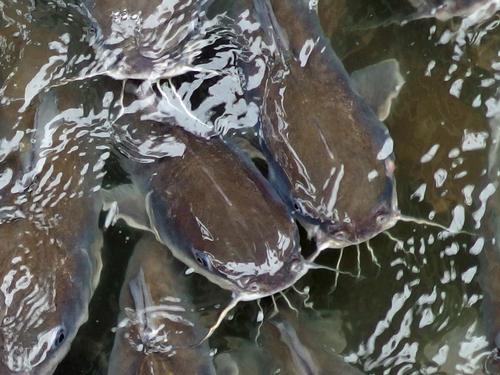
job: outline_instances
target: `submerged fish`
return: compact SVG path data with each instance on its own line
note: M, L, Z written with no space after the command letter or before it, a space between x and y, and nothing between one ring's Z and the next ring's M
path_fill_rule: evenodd
M315 238L319 249L330 247L342 247L363 242L394 225L398 216L397 199L394 176L393 142L386 128L366 102L356 91L350 78L323 33L314 7L301 0L286 1L273 1L268 6L271 17L261 22L264 28L272 31L275 42L279 47L275 59L277 63L271 69L265 91L265 102L262 110L260 136L264 153L268 161L272 180L285 201L291 206L311 237Z
M101 268L100 254L101 236L98 226L98 217L101 207L99 190L102 178L104 161L109 154L102 139L106 126L107 111L105 107L100 114L85 111L80 103L83 97L93 94L100 99L105 91L94 90L93 85L55 89L43 95L37 111L30 149L24 151L29 155L18 159L28 164L14 170L7 190L2 191L1 209L8 208L0 214L0 236L1 240L0 267L0 374L50 374L68 351L79 327L86 321L89 302L98 280ZM69 104L73 99L77 104Z
M240 301L250 301L276 293L292 285L305 274L310 266L301 256L298 229L288 210L269 184L253 165L219 138L206 139L196 137L178 127L166 123L132 120L120 123L138 143L120 141L118 147L129 157L122 162L140 194L117 194L126 197L146 197L147 218L149 223L140 225L152 228L159 240L170 248L175 257L212 282L233 293L233 302L221 313L221 318ZM141 203L132 203L126 199L118 199L118 211L132 226L144 221L144 217L137 208ZM138 159L137 152L143 157L147 154L149 159ZM128 207L132 215L122 212Z
M483 239L479 239L476 244L479 249L480 273L479 279L483 294L482 309L483 320L486 330L487 337L494 349L485 364L486 373L490 374L494 374L500 371L500 193L498 189L500 182L500 118L498 115L489 119L490 131L490 135L492 139L490 146L488 161L488 187L494 191L488 209L486 227L487 232L493 239L490 244Z
M320 318L316 321L305 317L303 311L300 317L289 311L281 313L277 316L263 322L260 328L260 334L256 342L243 343L236 341L236 348L230 347L229 351L217 355L214 360L218 374L225 375L265 374L276 373L295 375L317 375L321 374L336 375L361 375L361 371L349 365L337 352L338 348L332 347L332 338L339 334L337 333L329 320Z
M447 21L454 17L467 17L479 12L483 13L487 16L491 16L500 9L500 0L409 0L412 6L416 9L416 13L410 19L431 18L435 18L441 21Z
M215 374L209 352L209 347L205 344L194 347L191 346L201 338L200 325L193 310L184 272L184 266L172 257L168 249L161 244L150 234L146 234L137 244L129 263L120 296L121 319L116 334L108 371L108 375L157 374Z
M213 42L214 35L208 36L214 25L205 18L205 9L212 0L154 0L150 1L124 0L86 0L82 5L83 11L92 21L95 33L90 39L96 54L96 63L88 73L92 75L105 74L116 79L147 79L154 80L175 76L194 69L192 62L200 53L203 47Z
M352 84L354 88L363 98L376 114L380 121L385 121L390 115L392 103L398 96L405 82L400 70L399 62L394 59L388 59L355 71L351 73Z
M213 282L238 294L241 300L250 300L274 293L292 284L302 272L298 230L287 209L255 167L218 138L208 139L198 138L175 126L147 121L134 121L126 125L130 133L137 139L143 138L160 144L168 155L145 162L124 161L124 165L142 196L146 196L146 204L149 224L160 240L168 246L176 257ZM136 223L142 220L128 216L131 221Z

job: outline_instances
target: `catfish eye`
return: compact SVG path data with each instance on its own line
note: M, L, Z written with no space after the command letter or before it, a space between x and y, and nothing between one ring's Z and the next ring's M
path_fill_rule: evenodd
M388 209L387 208L383 206L384 207L379 208L376 213L375 215L375 219L378 225L384 225L388 222L390 214Z
M252 292L257 292L259 289L259 285L255 282L251 282L248 286L247 288Z
M207 269L211 270L211 263L209 258L208 255L201 251L194 250L194 257L198 264Z
M54 350L59 348L64 342L66 338L66 336L65 329L61 327L57 332L53 343L52 349Z
M297 273L301 271L302 267L302 261L301 263L300 259L296 259L298 260L293 261L290 266L290 271Z
M376 219L377 224L381 226L386 224L388 220L388 215L384 214L381 214L377 216Z

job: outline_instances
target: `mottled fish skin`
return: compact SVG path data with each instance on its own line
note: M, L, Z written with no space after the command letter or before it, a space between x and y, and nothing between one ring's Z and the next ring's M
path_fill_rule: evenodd
M337 334L332 328L328 321L318 320L314 322L305 316L305 312L300 312L299 318L293 311L281 311L277 316L263 321L257 343L228 339L229 345L229 350L216 356L214 360L218 373L225 375L241 375L277 373L291 375L362 375L361 371L347 364L341 356L335 353L337 348L332 347L328 336Z
M500 1L496 0L408 0L417 11L417 12L411 19L426 18L435 18L441 21L447 21L454 17L467 17L481 9L486 9L491 16L500 9Z
M500 367L500 193L499 189L500 183L500 150L499 146L500 138L500 116L497 115L489 120L491 140L492 140L489 152L488 165L488 173L486 176L485 181L490 187L494 187L495 191L488 206L486 217L490 219L485 223L486 233L490 234L496 241L484 241L484 239L479 239L477 243L483 246L479 254L480 268L479 281L482 288L483 295L482 308L482 314L488 340L492 343L493 349L492 355L488 359L485 366L489 373L496 373Z
M131 121L127 126L137 139L146 136L151 139L167 135L170 139L171 154L148 163L124 163L132 178L146 198L146 203L151 224L158 238L169 247L177 258L216 284L235 293L240 300L253 300L279 291L291 285L306 272L300 252L298 229L288 210L267 182L249 161L218 138L206 139L196 137L178 127L163 123Z
M81 108L82 98L93 94L93 89L81 86L56 89L44 94L37 109L37 119L32 137L30 156L22 159L31 163L24 168L16 170L15 182L2 196L1 205L14 203L19 215L3 215L0 219L0 374L51 374L67 352L78 329L86 320L89 302L98 280L101 268L100 251L102 241L98 221L101 204L99 191L103 174L102 168L109 153L102 140L106 137L105 120ZM67 99L76 101L76 105L66 103Z
M290 359L283 364L284 368L284 373L300 375L360 375L364 373L351 366L344 361L342 357L337 354L325 349L322 345L321 332L310 332L307 319L300 319L289 312L286 314L280 314L279 318L270 320L263 329L264 350L275 350L277 358L279 355Z
M185 266L177 261L166 247L157 241L152 234L146 233L136 245L129 263L120 295L120 321L110 359L108 374L113 375L201 374L206 375L215 374L207 343L191 346L202 338L203 333L192 304L186 277L184 273Z
M96 52L95 61L96 66L90 70L88 74L106 74L116 79L145 79L154 80L176 76L190 70L193 60L200 52L202 46L210 43L210 38L206 37L205 10L211 0L89 0L82 4L82 12L87 14L94 25L96 33L89 38Z
M384 124L379 121L373 111L352 87L350 78L323 33L314 7L302 0L284 1L272 1L273 20L264 29L274 29L275 41L282 47L276 57L277 64L270 71L264 94L266 99L263 107L260 132L261 142L269 164L272 179L283 199L291 206L311 237L315 238L319 248L342 247L362 242L393 226L398 215L394 173L393 143Z

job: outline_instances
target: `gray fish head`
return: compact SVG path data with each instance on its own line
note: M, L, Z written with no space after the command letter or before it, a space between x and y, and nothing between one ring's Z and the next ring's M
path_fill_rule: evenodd
M250 301L274 294L291 286L307 272L301 255L298 236L290 238L278 232L278 239L275 244L265 243L259 250L253 246L247 247L243 246L235 249L232 256L216 256L227 252L210 250L204 251L196 248L192 248L192 254L197 264L195 268L199 273L203 274L209 279L224 288L232 291L242 300Z
M51 374L68 351L78 329L87 318L88 305L91 294L89 287L91 276L91 267L88 257L83 250L70 257L58 255L58 240L45 237L44 231L26 231L18 227L6 229L10 224L3 223L1 229L20 231L19 236L5 236L2 252L16 255L7 260L2 255L0 270L1 285L0 300L0 374Z
M230 280L232 284L231 288L241 301L249 301L258 299L275 294L291 286L307 272L304 261L300 253L294 254L288 259L284 259L274 254L268 252L268 257L266 261L260 264L254 263L243 263L229 262L225 263L215 260L211 262L212 268L218 274Z
M176 163L154 167L157 174L149 180L152 187L146 199L148 216L158 238L171 249L173 255L195 271L221 287L231 291L242 300L251 300L274 294L290 286L306 272L301 255L298 228L287 207L268 182L249 161L215 139L208 141L196 139L191 140L182 159L172 161ZM175 174L168 176L170 170L175 170ZM168 182L174 179L175 185Z
M219 205L214 204L208 209L202 205L199 212L192 201L186 202L187 208L179 208L180 200L172 200L168 207L163 208L161 199L152 199L156 204L148 204L150 213L155 210L158 214L152 214L152 225L157 231L157 235L171 250L175 256L188 266L214 283L240 296L240 300L252 300L271 295L292 285L306 272L300 251L299 230L283 204L275 195L268 196L264 200L252 201L252 206L247 205L248 197L241 197L237 200L232 200L227 191L231 204ZM219 209L217 215L212 214L214 209ZM192 215L196 210L198 215ZM240 206L243 202L245 209Z
M305 224L309 232L315 239L319 249L332 248L341 248L362 243L393 227L399 219L400 213L398 206L396 183L394 176L395 163L392 154L385 158L383 164L383 175L374 176L373 181L365 181L363 186L354 187L355 195L350 195L351 201L340 201L334 211L335 215L317 225Z

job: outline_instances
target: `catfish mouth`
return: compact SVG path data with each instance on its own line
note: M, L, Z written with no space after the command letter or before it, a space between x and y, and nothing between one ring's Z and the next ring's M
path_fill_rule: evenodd
M304 258L300 254L283 264L278 270L274 271L251 275L245 274L230 276L227 275L227 270L218 269L218 273L225 274L225 277L231 280L232 287L230 289L236 295L240 301L251 301L273 295L282 291L292 286L303 276L307 273L308 269Z
M331 224L325 226L320 225L315 228L315 232L313 236L316 242L318 250L323 250L327 248L343 248L354 245L358 245L367 241L375 237L379 234L393 227L399 219L400 215L400 211L394 211L389 215L384 217L383 222L377 222L372 226L367 227L363 224L355 225L357 224ZM328 228L332 227L336 227L334 231Z
M392 193L390 199L377 207L368 214L366 218L359 218L342 222L332 221L321 222L313 224L306 224L305 226L310 236L315 239L318 251L321 251L327 248L342 248L354 245L358 245L371 239L383 232L391 228L397 223L401 216L398 206L397 193L393 183Z

